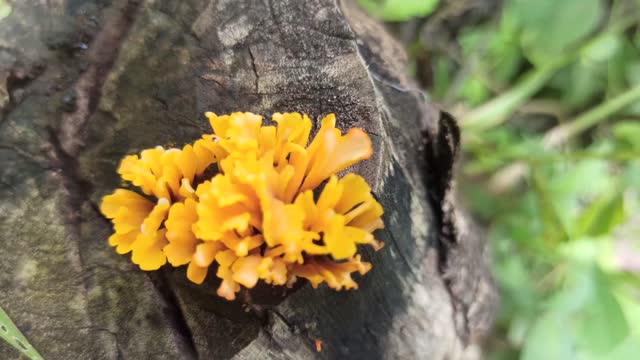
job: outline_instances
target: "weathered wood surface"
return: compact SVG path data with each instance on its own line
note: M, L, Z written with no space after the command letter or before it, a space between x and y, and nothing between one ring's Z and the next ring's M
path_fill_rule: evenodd
M495 292L486 268L486 246L454 210L449 181L456 146L456 125L423 98L405 75L406 61L402 48L351 2L283 0L262 1L218 0L14 0L13 13L0 24L0 304L46 359L262 359L403 358L440 359L477 358L476 340L486 332L494 314ZM358 167L385 208L385 229L377 235L386 245L382 251L366 254L374 269L359 281L359 291L337 292L324 288L314 290L306 284L292 291L261 287L230 303L215 296L216 278L210 277L203 287L186 282L184 268L144 273L106 245L111 226L96 210L101 197L120 184L115 172L120 157L151 146L188 143L209 129L202 113L208 109L220 114L240 110L268 115L277 111L302 111L316 118L333 111L341 128L362 127L371 134L377 155ZM19 358L16 351L0 342L0 359ZM316 352L314 340L322 340L322 352Z

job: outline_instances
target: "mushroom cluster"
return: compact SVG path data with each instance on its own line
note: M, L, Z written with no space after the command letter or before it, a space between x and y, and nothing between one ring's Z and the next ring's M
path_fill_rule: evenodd
M123 159L118 170L121 178L140 190L118 189L103 198L100 211L113 222L114 232L108 243L120 254L132 253L131 260L143 270L156 270L168 263L175 267L187 265L187 276L190 281L201 285L212 265L221 281L216 294L232 301L241 287L253 288L259 280L274 285L292 285L298 277L308 279L314 288L323 282L335 290L358 288L351 275L354 271L364 275L372 266L360 260L357 244L371 245L376 250L383 246L371 233L383 227L381 217L383 210L363 178L351 172L339 179L335 174L359 161L371 157L372 149L369 137L363 130L355 128L343 134L335 126L335 117L332 113L324 118L315 137L309 142L312 123L308 116L297 113L273 114L274 125L263 126L262 117L251 113L236 113L220 116L207 112L213 132L180 149L157 147Z

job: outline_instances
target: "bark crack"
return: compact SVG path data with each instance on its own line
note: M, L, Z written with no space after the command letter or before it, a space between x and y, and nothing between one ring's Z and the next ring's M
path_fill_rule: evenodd
M400 248L397 243L397 239L396 241L395 236L391 231L384 229L382 230L391 238L393 246L396 250L403 263L405 264L408 270L413 276L416 280L420 278L419 277L416 273L413 267L402 250Z
M367 65L367 69L372 78L381 84L389 87L397 91L404 93L414 93L419 95L423 101L427 101L428 97L426 93L422 89L418 88L410 87L404 87L388 80L371 69L368 63Z
M255 90L254 89L255 93L259 93L259 79L260 77L258 73L255 61L255 58L250 46L248 46L248 52L250 57L252 69L255 76L254 86Z
M80 76L73 88L77 98L75 111L64 115L62 119L58 135L61 149L67 154L74 157L78 155L81 148L84 144L82 134L99 103L102 93L102 87L116 60L121 46L129 30L140 4L141 0L123 0L118 2L113 6L114 14L107 21L102 30L96 37L92 43L88 55L88 67Z
M189 353L189 358L199 358L197 349L193 335L181 306L178 298L164 270L147 273L151 282L165 302L172 316L172 321L174 326L178 333L182 335L185 341L185 344Z

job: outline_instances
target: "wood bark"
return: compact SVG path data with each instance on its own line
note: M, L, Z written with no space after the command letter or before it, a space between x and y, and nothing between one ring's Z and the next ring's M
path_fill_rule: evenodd
M455 208L451 176L459 138L455 121L427 100L406 75L407 59L402 47L352 2L284 0L13 0L11 14L0 23L0 304L45 359L283 359L404 358L453 359L478 357L477 341L487 332L493 318L496 295L486 265L487 250L481 236ZM386 245L381 251L364 253L374 268L359 281L358 291L338 292L322 287L314 291L307 283L290 290L260 286L231 303L214 295L218 281L211 275L202 287L187 282L184 267L144 273L106 244L112 228L96 209L102 197L121 184L115 171L122 156L158 145L182 145L209 131L203 112L249 111L269 116L274 112L297 111L309 114L316 122L324 114L336 113L339 128L362 127L372 136L376 155L355 168L370 184L385 209L385 229L376 234ZM0 359L20 358L18 352L0 342ZM316 352L316 339L322 342L321 352Z

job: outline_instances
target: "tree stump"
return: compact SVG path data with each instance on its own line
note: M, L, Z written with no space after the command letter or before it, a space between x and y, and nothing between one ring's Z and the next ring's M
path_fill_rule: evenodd
M496 294L487 270L485 242L454 206L451 175L459 138L455 122L429 102L406 75L407 59L401 46L352 2L281 0L13 0L11 15L0 21L0 240L3 255L0 265L0 304L45 359L300 359L387 358L470 359L478 357L477 341L488 329L493 318ZM336 292L323 286L315 290L305 283L293 289L258 287L231 303L214 295L218 279L210 275L202 287L187 282L184 267L145 273L107 245L111 224L96 210L101 198L120 184L115 171L122 156L158 145L179 145L192 141L209 130L203 112L249 111L270 117L273 112L295 111L307 113L315 122L324 114L335 113L340 128L362 127L374 142L375 156L356 167L384 207L385 229L376 233L386 248L364 254L374 269L358 280L359 290ZM0 359L15 359L21 356L6 344L0 342Z

